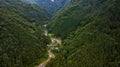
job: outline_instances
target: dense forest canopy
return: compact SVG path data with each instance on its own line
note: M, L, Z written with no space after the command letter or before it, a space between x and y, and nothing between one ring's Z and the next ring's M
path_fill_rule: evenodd
M120 4L119 0L78 0L74 1L72 5L71 5L67 8L61 12L57 15L55 17L49 25L49 30L57 36L62 38L64 40L63 43L63 47L62 45L61 50L58 54L56 51L57 58L50 62L47 66L48 67L119 67L120 57L120 35L120 7L119 3Z
M39 7L35 6L37 5L32 5L21 2L23 1L13 0L0 0L0 67L33 67L38 61L38 59L44 58L44 54L47 52L46 47L46 43L47 45L50 41L49 38L43 35L43 30L41 26L37 24L44 23L41 21L46 20L47 20L49 16L47 12Z
M24 2L20 0L0 0L0 6L2 10L6 9L10 9L14 11L16 13L21 16L25 19L31 22L35 22L40 23L40 22L48 20L50 17L50 16L45 9L43 9L40 7L34 4L29 4Z

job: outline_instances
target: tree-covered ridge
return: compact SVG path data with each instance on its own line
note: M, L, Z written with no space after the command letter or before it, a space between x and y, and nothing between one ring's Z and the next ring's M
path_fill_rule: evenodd
M54 33L58 36L62 36L62 38L65 38L66 34L68 34L73 31L76 30L77 27L81 26L81 27L87 24L89 20L90 22L91 20L94 15L98 15L100 12L101 6L104 5L105 5L103 0L98 1L94 0L89 0L91 1L86 0L82 1L84 0L77 1L77 0L74 2L76 3L71 6L67 8L59 14L55 16L54 21L53 19L52 23L49 24L50 28L50 31Z
M83 15L81 15L81 13L83 10L79 9L79 5L74 4L76 5L72 6L71 6L67 8L59 14L54 17L56 18L52 21L53 22L49 24L50 28L50 31L54 33L58 36L62 36L63 39L65 35L66 37L66 34L70 34L68 33L76 29L78 24L81 22L79 21L83 19L78 17L80 17L84 15L87 15L85 14L87 13L82 13Z
M24 18L31 22L36 22L40 23L40 22L48 20L50 17L49 15L45 10L34 4L28 4L24 2L21 2L21 0L0 0L0 7L4 9L4 8L8 9L6 8L13 8L11 9L15 11L14 12L18 14Z
M42 27L35 23L38 21L34 22L29 21L33 18L34 20L34 17L30 16L32 17L28 16L31 14L28 12L30 14L26 16L23 10L27 11L28 10L30 10L33 11L35 15L41 12L37 12L35 8L34 10L33 7L32 10L31 9L32 6L24 3L20 1L13 0L9 2L9 0L1 0L0 3L0 67L33 67L33 65L37 64L37 62L43 58L44 58L45 53L47 52L46 47L46 43L47 45L50 41L49 38L43 35L43 32ZM39 22L44 20L38 16L39 17L40 21ZM22 6L24 6L25 5L24 9ZM43 14L42 16L44 17ZM38 8L37 6L36 8Z
M51 62L47 67L119 67L120 61L120 39L120 7L119 3L120 4L119 0L98 0L79 0L78 3L76 3L65 10L60 14L54 20L49 26L51 31L61 37L64 38L63 45L62 47L61 45L61 49L60 53L56 53L57 57L57 58L52 61Z

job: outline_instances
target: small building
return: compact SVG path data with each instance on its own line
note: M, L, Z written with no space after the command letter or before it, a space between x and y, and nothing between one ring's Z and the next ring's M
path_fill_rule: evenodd
M59 47L55 47L55 50L60 51Z
M51 39L52 43L55 43L55 39Z

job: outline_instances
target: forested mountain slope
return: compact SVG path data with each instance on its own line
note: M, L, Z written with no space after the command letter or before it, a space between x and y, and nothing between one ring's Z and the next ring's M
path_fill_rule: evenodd
M0 5L1 9L3 9L7 8L5 9L12 8L13 11L14 9L14 12L18 14L24 18L31 22L36 22L40 23L41 21L45 21L49 19L50 17L50 15L44 10L46 9L43 9L34 4L26 4L25 2L21 2L21 0L0 0Z
M46 43L47 45L50 41L49 38L43 35L43 32L42 27L37 24L36 23L36 22L40 22L47 19L48 15L46 12L47 11L41 10L43 9L38 10L38 7L34 6L34 7L30 5L17 0L0 0L0 67L33 67L33 65L34 65L43 58L44 58L45 53L47 52L46 47ZM45 14L42 14L43 13Z
M76 0L75 3L76 4L74 4L71 6L67 8L58 15L56 15L53 21L51 21L53 22L49 24L50 28L50 31L54 33L58 36L62 36L63 39L66 35L67 34L68 34L73 31L77 29L76 28L80 26L81 27L85 25L91 21L91 19L94 19L92 18L96 16L95 15L97 16L98 14L102 14L106 11L103 9L110 9L110 7L112 8L111 6L115 7L114 6L114 2L112 5L110 2L106 1L104 2L103 0L97 1L92 0L88 1L89 0L80 1L82 0L78 1ZM103 6L105 8L100 8ZM79 2L81 3L76 3L78 2ZM119 15L118 13L117 15Z
M76 0L76 3L75 3L55 17L53 22L49 24L49 27L52 33L54 33L58 36L63 38L61 39L64 39L63 44L63 46L61 46L61 51L57 53L56 51L56 53L57 57L46 66L49 67L119 67L120 61L120 21L120 4L119 0Z

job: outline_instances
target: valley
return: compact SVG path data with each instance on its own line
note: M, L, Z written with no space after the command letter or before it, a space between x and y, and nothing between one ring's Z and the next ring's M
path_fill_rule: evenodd
M119 67L120 65L120 7L120 1L118 0L53 0L18 0L0 0L0 67Z

